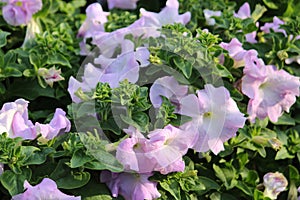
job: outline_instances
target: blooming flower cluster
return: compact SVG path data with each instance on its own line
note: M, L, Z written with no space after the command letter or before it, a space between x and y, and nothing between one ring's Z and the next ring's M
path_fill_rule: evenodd
M57 108L52 119L49 124L41 124L37 122L33 125L32 121L28 119L28 104L29 102L23 99L19 99L14 102L7 103L3 105L2 109L0 111L0 132L1 134L5 132L7 133L9 137L13 138L17 137L21 137L24 139L34 140L40 133L45 139L52 139L60 134L65 132L69 132L71 127L70 121L66 118L66 114L61 108Z
M244 50L241 43L236 39L232 39L230 43L220 43L221 47L228 51L230 56L234 59L235 66L244 66L244 75L242 79L242 92L250 98L248 106L249 121L254 122L256 117L262 119L269 117L272 122L276 122L283 112L284 111L289 112L289 108L296 102L296 96L299 96L299 90L300 82L299 78L291 75L287 72L283 70L277 70L275 66L269 65L265 65L262 59L259 59L257 51L253 50Z
M40 0L2 0L2 2L6 3L6 5L2 7L2 11L4 19L10 24L14 26L25 25L29 23L32 17L32 15L41 10L42 6L42 1Z

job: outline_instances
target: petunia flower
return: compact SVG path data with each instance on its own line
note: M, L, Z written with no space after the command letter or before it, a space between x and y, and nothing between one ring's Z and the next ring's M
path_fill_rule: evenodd
M300 193L300 186L298 189L298 193ZM298 200L300 200L300 196L299 195Z
M2 108L0 112L0 134L6 132L10 138L21 137L24 139L32 139L36 138L36 131L35 127L32 122L28 118L28 110L27 110L29 102L24 100L25 99L19 99L14 102L5 103Z
M24 186L25 190L24 193L16 195L12 197L12 200L38 200L42 199L53 200L59 199L64 200L80 200L81 198L82 197L78 197L67 195L61 192L57 187L56 183L52 180L48 178L44 178L41 183L35 186L30 185L25 179Z
M139 0L109 0L107 1L108 5L108 8L111 9L115 8L126 9L136 9L137 5L136 5Z
M233 67L236 68L241 67L245 65L245 58L247 51L243 49L242 44L243 43L240 43L238 39L234 38L228 43L221 42L220 45L222 48L228 51L230 57L234 60L234 64Z
M273 21L272 23L265 23L260 29L265 33L270 33L270 29L271 29L275 32L280 32L284 34L286 37L287 35L285 30L280 28L280 25L283 25L285 22L279 19L278 17L274 16Z
M0 163L0 177L1 175L4 171L4 164L2 163Z
M41 10L42 6L42 1L40 0L2 0L2 2L6 3L6 5L2 7L2 11L3 17L7 23L14 26L25 25L29 23L32 17L32 15Z
M38 133L41 133L42 137L48 139L52 139L57 136L65 132L69 132L71 127L71 125L70 121L66 118L66 114L62 109L58 108L57 108L52 119L49 124L43 124L37 123L35 124Z
M250 6L248 2L245 2L240 8L237 13L234 13L234 16L238 18L243 19L251 18L251 13ZM257 40L255 39L257 32L255 31L252 32L247 34L245 34L246 40L247 42L252 43L257 43ZM259 25L258 21L256 24L257 28Z
M212 26L216 24L214 23L216 23L214 18L212 17L216 16L218 17L222 15L222 12L220 11L213 11L208 9L204 9L203 11L204 15L207 25Z
M60 82L58 81L64 80L64 76L63 78L60 74L61 74L61 69L55 69L55 67L53 67L49 69L43 68L39 68L38 72L39 76L43 77L43 78L47 84L51 87L53 87L53 83L56 82Z
M185 25L186 24L190 21L191 17L191 13L187 12L183 14L178 14L179 5L178 0L168 0L166 3L166 7L165 7L158 13L146 11L144 8L140 8L141 18L136 21L131 25L130 24L129 28L153 27L161 27L168 24L180 23Z
M153 171L160 171L160 173L165 174L172 172L184 171L185 165L182 159L183 155L185 155L190 147L192 147L195 139L196 139L196 132L184 131L171 125L168 125L162 129L158 129L151 131L148 135L149 141L145 144L146 156L149 158L156 161L156 165Z
M101 182L104 182L108 186L111 191L113 197L118 197L119 194L123 196L125 200L134 200L151 199L155 199L160 197L161 196L156 187L157 187L157 183L155 182L149 181L148 178L153 175L150 173L141 174L133 173L114 173L107 171L102 171L100 177Z
M277 199L277 197L281 192L285 190L288 184L288 182L287 180L282 173L276 172L274 173L270 172L266 174L265 174L263 178L263 183L265 187L264 194L265 197L268 197L273 200L273 199Z
M158 108L162 105L162 100L161 96L163 96L169 99L175 106L179 105L179 100L183 97L187 95L188 91L188 86L180 85L174 77L170 76L166 76L156 80L153 84L150 89L150 93L149 94L151 103L153 104L154 108ZM179 109L178 107L177 110Z
M147 142L147 139L140 133L134 134L133 135L133 136L122 141L118 146L116 153L116 157L119 162L123 165L125 170L128 171L132 171L140 173L149 173L153 171L155 166L156 166L156 161L152 160L146 156L147 151L145 150L145 146ZM132 130L129 130L129 132L135 132L137 131Z
M299 96L299 89L300 83L299 78L291 75L283 70L277 70L274 66L268 65L264 65L263 60L255 58L251 63L251 59L246 65L244 69L244 75L242 79L242 92L250 98L247 111L249 115L249 120L254 123L256 117L263 119L267 117L273 122L277 122L278 118L282 115L283 111L289 112L289 108L296 102L296 96Z
M92 38L96 35L98 35L105 34L104 25L107 21L107 17L109 14L109 12L104 12L100 4L98 3L94 3L89 5L86 9L86 14L87 16L85 20L81 26L78 32L77 37L82 37L83 39L84 40L80 43L81 51L81 55L87 55L88 51L86 47L86 39L88 38Z
M204 152L211 150L215 154L217 154L224 149L223 143L234 136L239 128L243 127L246 119L242 113L239 110L236 103L234 101L230 96L229 91L224 87L220 87L216 88L210 84L206 84L203 90L197 91L197 95L191 94L181 99L180 102L181 109L179 111L180 114L186 115L192 117L192 121L188 122L180 127L185 131L196 132L198 136L195 140L192 148L199 152Z

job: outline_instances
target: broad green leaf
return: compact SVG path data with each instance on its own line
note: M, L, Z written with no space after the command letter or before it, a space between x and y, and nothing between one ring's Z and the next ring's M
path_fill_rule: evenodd
M66 57L59 53L56 53L56 54L49 56L46 63L50 65L58 65L65 66L71 68L72 68L72 67L69 61Z
M79 188L87 184L90 179L90 174L87 172L82 172L74 170L71 170L65 163L69 160L65 159L63 159L58 162L57 166L54 171L50 174L50 178L56 182L58 187L59 188L68 189L72 189Z
M262 17L262 16L267 10L265 7L260 5L261 4L256 4L255 9L252 13L252 17L254 21L254 22L258 21L259 18Z
M282 147L277 153L275 159L276 160L278 160L290 158L290 159L294 158L294 155L292 155L287 151L286 147Z
M233 166L222 166L222 168L217 165L213 164L213 168L215 172L217 177L222 181L227 189L230 189L236 186L238 182L237 183L236 176L236 171Z
M83 166L84 164L93 160L93 158L85 154L82 149L79 149L74 152L70 161L70 167L73 168L77 168Z
M4 31L0 29L0 48L1 48L7 44L7 36L11 34L11 33Z
M295 126L295 122L296 123L294 118L293 118L288 114L284 113L278 120L278 121L273 123L273 124L278 125L288 125Z
M278 9L278 6L271 0L263 0L263 1L268 8L273 9Z
M173 196L175 200L181 200L180 190L180 186L178 182L176 180L172 179L170 181L166 182L161 182L159 183L162 188L167 191Z
M31 170L29 169L23 169L21 174L16 174L9 170L5 170L0 177L1 184L7 189L11 196L13 196L17 194L22 193L24 189L23 185L25 180L29 180L31 176Z

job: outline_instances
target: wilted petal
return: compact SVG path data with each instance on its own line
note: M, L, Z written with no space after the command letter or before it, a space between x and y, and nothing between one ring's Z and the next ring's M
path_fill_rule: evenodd
M264 182L263 183L265 187L264 194L265 197L268 197L273 200L273 199L277 199L277 197L279 194L281 192L285 190L288 184L288 182L287 180L282 173L277 172L273 173L270 172L270 173L265 174L263 178Z

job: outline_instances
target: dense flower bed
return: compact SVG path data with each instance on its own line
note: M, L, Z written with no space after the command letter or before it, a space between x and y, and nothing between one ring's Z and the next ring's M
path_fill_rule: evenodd
M0 5L2 9L0 23L0 99L2 107L0 111L0 199L124 199L128 200L157 199L204 199L219 200L252 199L257 200L280 199L300 199L300 117L299 113L300 61L300 3L294 0L280 2L265 0L252 2L219 0L208 1L200 0L110 0L104 1L68 0L1 0Z

